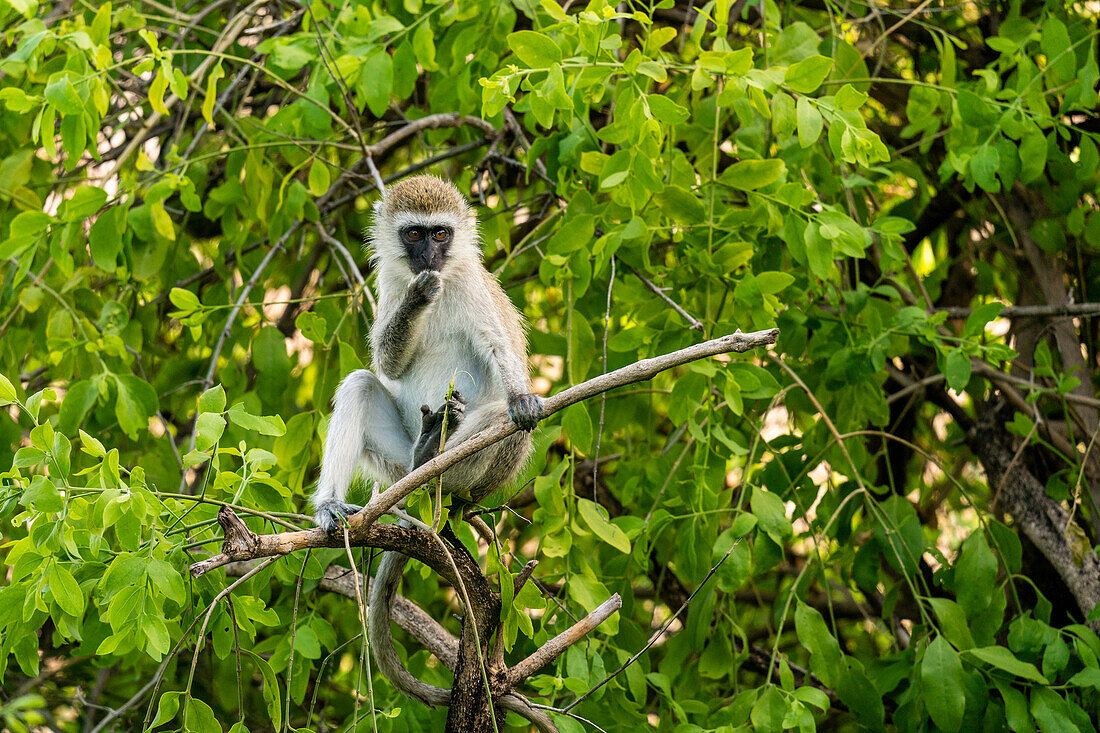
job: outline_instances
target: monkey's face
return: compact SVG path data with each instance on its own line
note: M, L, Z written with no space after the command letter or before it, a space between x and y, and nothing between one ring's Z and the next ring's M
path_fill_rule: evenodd
M475 215L454 185L439 178L425 175L406 179L389 188L375 206L375 216L369 232L369 239L374 251L374 258L381 268L393 268L390 272L401 273L407 269L414 276L420 272L453 270L462 263L479 263L481 255Z
M419 273L428 270L441 271L447 258L454 236L454 228L448 224L438 223L434 224L414 222L401 227L398 232L400 243L409 266L413 273Z

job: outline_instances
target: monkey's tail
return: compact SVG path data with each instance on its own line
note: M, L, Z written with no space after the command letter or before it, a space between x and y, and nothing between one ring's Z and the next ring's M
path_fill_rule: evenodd
M450 704L451 691L424 683L415 677L403 666L394 646L391 623L393 601L408 558L403 554L388 550L382 556L370 593L368 615L368 630L370 647L376 664L393 686L401 692L430 706L445 706Z

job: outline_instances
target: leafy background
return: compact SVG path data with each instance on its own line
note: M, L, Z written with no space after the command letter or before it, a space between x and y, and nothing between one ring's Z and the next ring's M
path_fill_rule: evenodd
M1094 731L1100 703L1096 536L1100 473L1094 381L1100 308L1096 7L1089 3L714 2L535 3L528 0L100 3L8 0L0 9L6 47L0 66L0 402L0 504L5 572L0 590L0 719L5 730L439 730L444 715L403 698L363 666L355 601L320 588L323 568L349 560L337 549L281 559L219 599L229 580L220 572L192 581L185 567L219 547L215 511L227 502L258 532L305 526L331 394L342 375L369 362L363 340L372 318L369 259L359 245L377 185L424 169L450 177L478 204L486 261L530 320L534 376L544 393L714 335L779 325L775 354L704 361L575 407L543 424L525 481L490 504L504 554L459 531L503 583L534 557L537 581L505 603L503 637L516 660L617 591L623 610L533 681L527 693L567 714L553 716L561 730L937 730ZM411 565L403 592L456 631L454 594L428 571ZM400 635L417 676L447 686L447 670ZM596 689L657 634L653 646Z

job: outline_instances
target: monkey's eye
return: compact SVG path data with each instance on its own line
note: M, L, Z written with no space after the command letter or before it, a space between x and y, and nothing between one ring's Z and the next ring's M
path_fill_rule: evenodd
M432 232L432 236L435 241L440 242L445 241L448 236L448 231L443 228L437 228Z
M423 229L417 227L413 227L406 230L405 234L406 238L412 241L418 241L423 238L424 233Z

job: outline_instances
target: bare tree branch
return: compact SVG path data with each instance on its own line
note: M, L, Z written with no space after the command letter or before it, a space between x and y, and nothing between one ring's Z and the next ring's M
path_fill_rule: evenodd
M512 668L507 674L508 685L517 685L554 660L622 607L621 597L616 593L586 616L568 629L548 641L540 648Z

